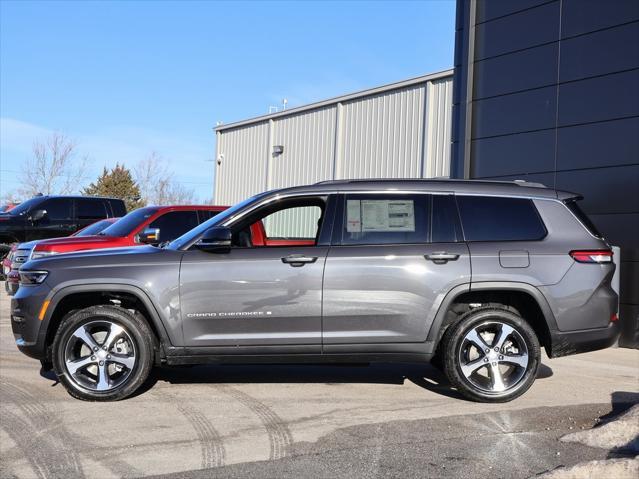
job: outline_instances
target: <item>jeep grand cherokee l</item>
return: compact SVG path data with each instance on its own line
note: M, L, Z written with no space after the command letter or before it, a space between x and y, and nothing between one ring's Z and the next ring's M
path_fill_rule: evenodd
M534 381L540 361L540 347L544 347L551 358L610 346L617 338L617 295L610 285L615 266L609 245L586 221L575 203L577 194L510 182L422 180L328 182L262 193L225 211L162 248L148 246L55 256L31 261L20 268L21 286L12 302L11 324L19 350L49 364L72 396L90 400L117 400L131 395L143 382L154 364L180 365L210 362L431 361L441 366L453 386L469 398L480 401L508 401L524 393ZM250 227L262 220L269 243L253 244ZM279 240L300 243L280 245Z

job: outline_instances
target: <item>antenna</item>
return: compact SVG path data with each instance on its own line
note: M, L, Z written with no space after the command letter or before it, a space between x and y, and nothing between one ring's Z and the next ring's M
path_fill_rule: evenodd
M286 110L288 102L288 99L286 98L285 97L282 101L283 106L282 109L285 110Z

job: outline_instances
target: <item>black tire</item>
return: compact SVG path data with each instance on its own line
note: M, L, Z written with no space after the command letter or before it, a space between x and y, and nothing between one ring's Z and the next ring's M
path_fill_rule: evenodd
M478 402L508 402L518 397L527 391L534 382L541 359L540 345L534 330L521 316L504 308L485 307L472 310L465 314L445 332L441 346L444 372L448 379L465 397ZM503 348L499 351L494 349L501 331L500 325L507 325L517 333L511 333L508 344L509 349L514 343L519 345L505 353ZM468 340L467 336L485 327L482 339L493 330L497 331L492 338L491 344L483 343L486 348L479 355L476 343ZM505 368L507 373L512 375L513 383L506 386L499 371L495 376L500 377L501 385L495 384L492 364L499 368ZM468 378L462 370L462 362L464 367L477 368ZM527 363L525 367L509 363L510 358ZM468 362L463 361L471 352L477 355L476 359ZM513 351L518 351L522 355L508 354ZM523 349L527 353L527 360L524 356ZM487 378L481 377L484 372Z
M63 319L56 333L52 347L52 357L54 371L70 395L78 399L90 401L115 401L123 399L134 393L146 380L152 367L154 354L153 335L147 323L127 310L116 306L101 305L90 307L73 312ZM108 324L117 325L126 332L126 345L132 342L133 358L131 368L124 368L122 373L116 371L115 376L119 374L121 383L107 390L97 390L93 388L80 378L91 377L85 373L81 377L71 375L65 360L71 344L75 341L74 332L83 327L90 327L95 324ZM103 362L107 371L111 364L117 364L104 358ZM95 354L105 354L109 352L115 357L117 351L100 351ZM101 345L96 336L90 336L100 346L107 342L106 337ZM120 354L121 357L131 358Z

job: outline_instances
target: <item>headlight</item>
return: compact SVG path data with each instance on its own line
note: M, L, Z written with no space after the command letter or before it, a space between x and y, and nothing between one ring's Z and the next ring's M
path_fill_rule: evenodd
M31 259L36 259L48 256L54 255L59 253L55 251L37 251L33 250L31 254L30 260Z
M45 271L34 271L30 270L24 271L20 270L19 272L20 280L20 284L25 285L41 284L46 278L49 272Z

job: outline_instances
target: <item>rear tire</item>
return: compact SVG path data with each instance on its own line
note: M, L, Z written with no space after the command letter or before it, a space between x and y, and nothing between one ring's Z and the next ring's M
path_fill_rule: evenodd
M502 308L487 307L472 310L465 314L454 324L449 327L442 340L442 352L444 372L449 380L463 395L472 400L482 402L506 402L517 398L529 389L535 380L541 357L539 342L535 333L529 324L519 315Z
M126 310L115 306L101 305L87 308L73 312L63 320L55 336L52 347L52 355L54 371L70 395L79 399L91 401L114 401L123 399L134 393L147 379L153 363L153 349L152 333L145 321Z

